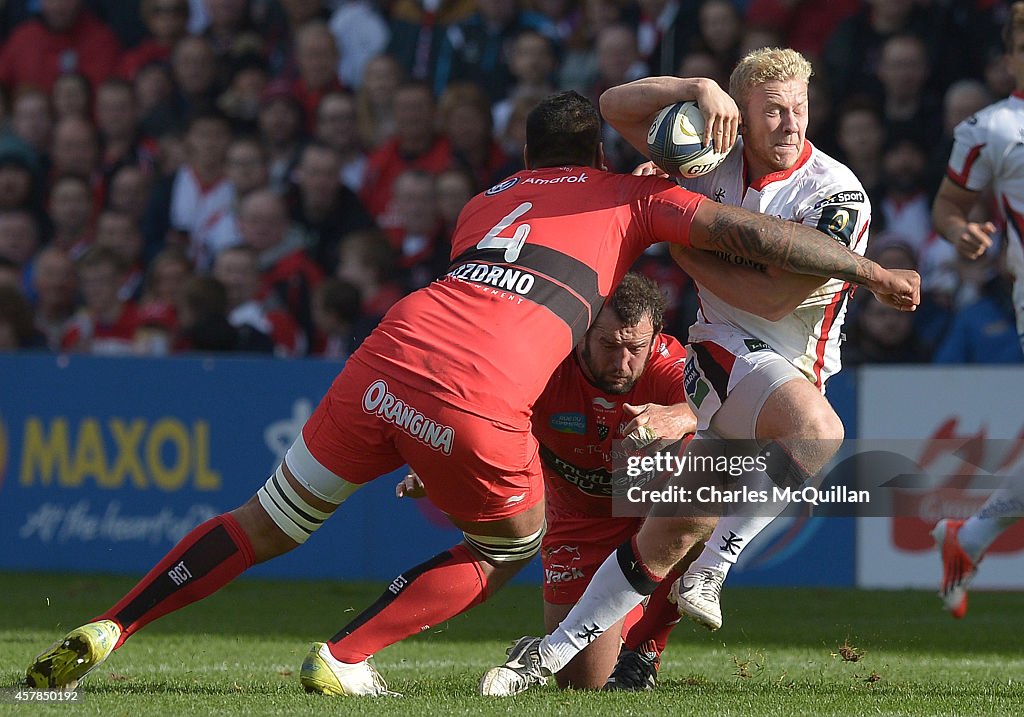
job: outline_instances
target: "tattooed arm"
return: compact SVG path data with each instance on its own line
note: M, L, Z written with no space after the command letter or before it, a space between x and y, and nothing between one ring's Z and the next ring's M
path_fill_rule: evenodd
M761 263L776 266L793 273L836 278L866 287L884 304L905 310L913 310L920 301L920 277L913 271L887 270L872 261L850 251L838 241L824 241L821 233L814 228L710 201L703 201L696 210L689 234L689 245L694 248L725 252Z

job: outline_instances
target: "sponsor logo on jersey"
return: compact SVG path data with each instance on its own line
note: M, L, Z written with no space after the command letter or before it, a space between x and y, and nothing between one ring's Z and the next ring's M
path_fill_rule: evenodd
M763 341L756 339L748 338L743 341L748 351L752 352L768 350L772 350L771 346Z
M827 197L817 202L814 206L814 210L827 205L838 204L863 203L867 200L864 192L857 190L847 190L838 192Z
M848 247L853 243L853 233L856 229L859 213L857 209L837 206L826 206L823 210L816 228L820 231L838 240Z
M423 415L419 410L403 401L390 392L388 385L384 380L378 379L366 389L362 401L363 409L366 413L378 416L387 422L395 426L416 440L434 450L439 450L446 455L451 455L455 432L453 428L441 424Z
M532 274L517 268L500 265L480 264L471 262L462 265L448 272L447 276L457 279L487 285L522 296L528 295L536 282L536 277Z
M584 414L572 412L553 414L549 420L549 424L552 429L560 433L579 435L585 435L586 431L586 418Z
M695 360L688 359L684 368L684 390L694 407L699 409L703 401L709 393L709 385L701 376Z
M547 584L567 582L585 577L583 572L574 565L581 559L580 548L576 545L562 545L546 551L545 560L545 580Z
M612 411L616 409L618 403L599 397L594 397L592 400L592 404L596 410L597 409L607 411Z
M519 177L511 177L489 188L485 193L486 196L493 196L506 190L516 185L519 181Z
M582 173L578 175L565 175L560 177L546 178L531 177L524 180L524 184L547 185L552 184L575 183L586 183L588 177L586 173Z

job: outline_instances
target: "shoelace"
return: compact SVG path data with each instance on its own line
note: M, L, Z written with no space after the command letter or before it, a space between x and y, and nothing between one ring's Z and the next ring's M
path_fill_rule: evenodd
M712 571L707 569L698 570L696 575L700 580L698 591L702 598L715 602L719 601L721 591L722 587L722 583Z

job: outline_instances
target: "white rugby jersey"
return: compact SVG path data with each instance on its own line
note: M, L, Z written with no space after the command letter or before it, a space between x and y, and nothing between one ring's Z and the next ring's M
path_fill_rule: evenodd
M716 170L700 177L679 181L687 188L701 193L716 201L811 226L847 246L851 250L863 256L867 243L871 211L866 191L851 170L806 142L803 152L791 169L770 174L748 186L741 138L737 138L736 147ZM763 341L802 372L823 391L825 380L840 369L840 336L851 286L842 280L830 279L806 298L795 311L775 323L733 307L697 283L699 306L697 321L690 331L690 341L714 340L716 325L732 327Z
M979 192L990 186L1000 212L1006 224L1007 252L1007 264L1014 277L1013 299L1017 318L1017 331L1024 346L1024 92L1017 90L1009 97L986 107L959 124L954 130L954 143L947 167L947 175L952 182L966 189Z

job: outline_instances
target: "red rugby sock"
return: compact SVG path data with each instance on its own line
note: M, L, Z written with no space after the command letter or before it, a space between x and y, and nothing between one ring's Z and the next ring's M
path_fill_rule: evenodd
M641 617L628 629L624 627L624 646L628 649L636 651L646 641L653 640L660 655L665 649L670 633L680 619L676 605L668 601L668 594L673 584L682 574L673 570L662 582L649 599Z
M385 647L453 617L484 601L487 596L486 579L474 554L465 546L460 544L399 575L377 601L339 631L328 643L329 650L337 660L350 664L360 662Z
M230 582L254 563L253 549L248 537L233 517L225 513L198 526L185 536L125 597L94 620L111 620L121 625L122 631L117 648L136 631L156 619L208 596Z

